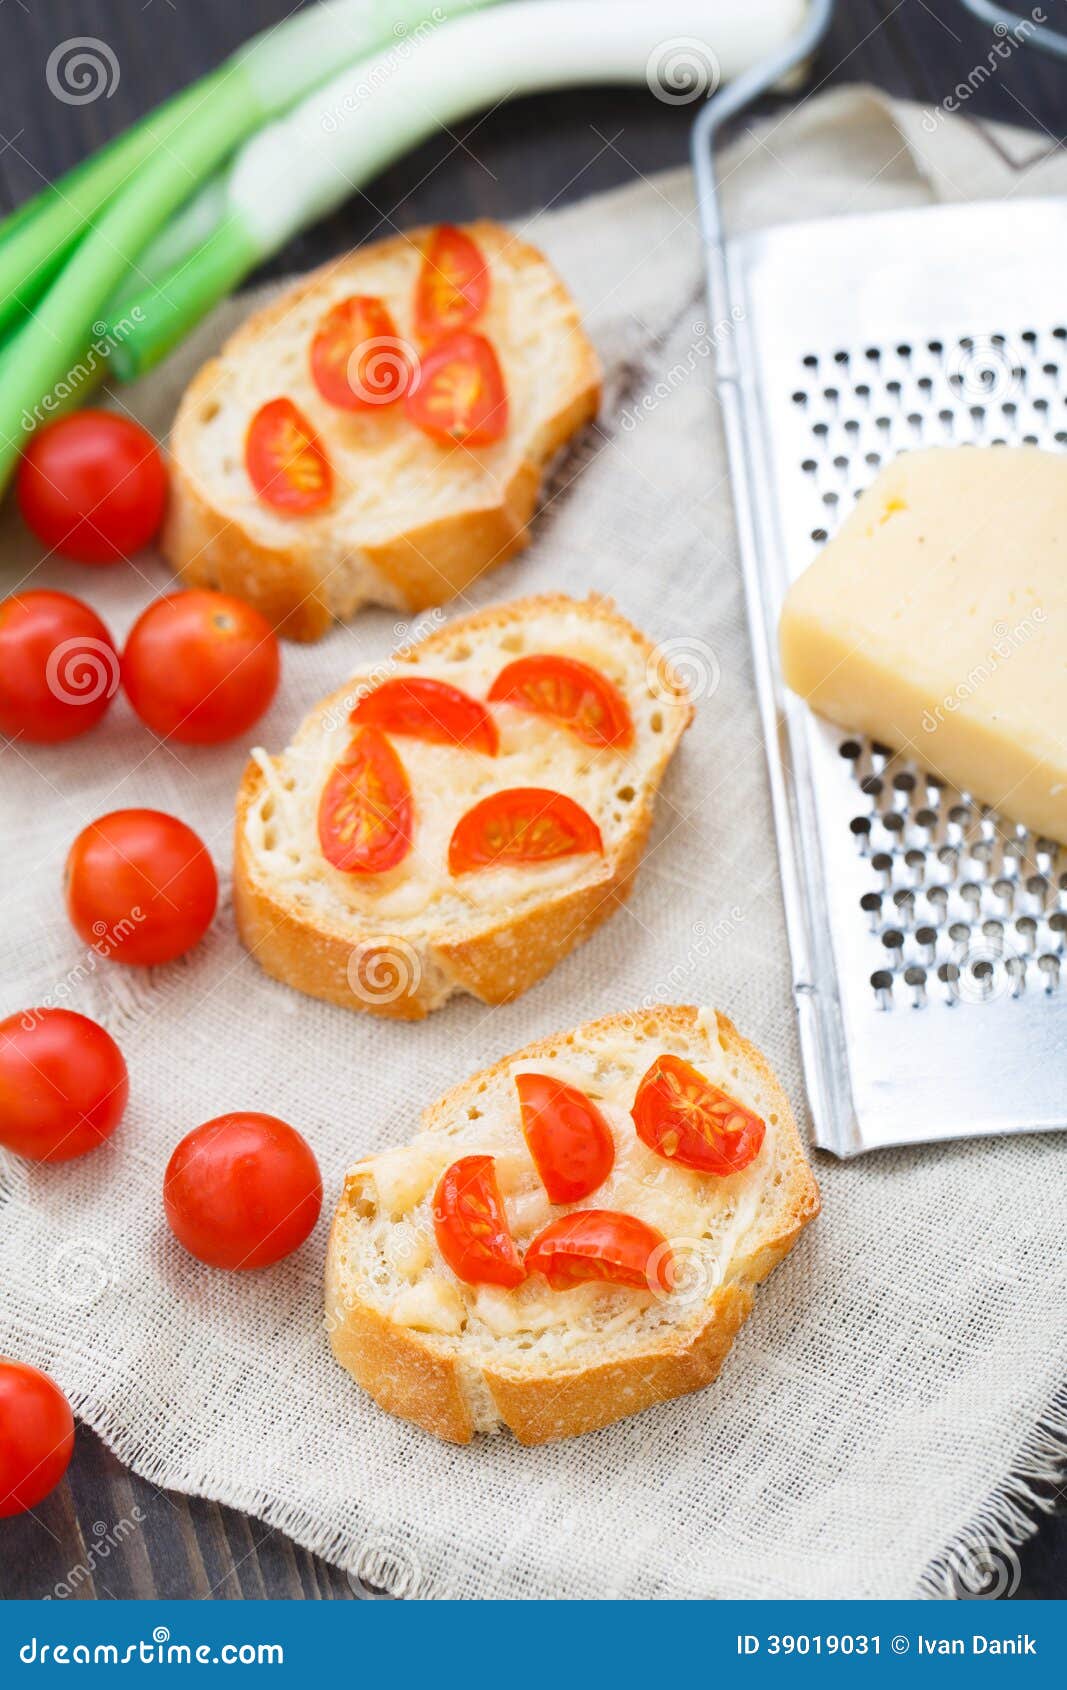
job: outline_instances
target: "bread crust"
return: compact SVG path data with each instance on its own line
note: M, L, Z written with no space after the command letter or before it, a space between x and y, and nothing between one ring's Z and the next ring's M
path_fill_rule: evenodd
M197 470L193 445L202 407L210 402L227 359L249 355L267 332L297 304L349 265L357 275L365 248L316 269L246 320L193 379L179 406L171 437L171 489L161 546L175 569L189 585L229 592L255 605L285 638L308 643L323 637L333 621L351 614L360 604L340 602L307 531L294 521L286 546L266 546L255 539L245 524L222 510ZM496 499L416 524L382 542L357 548L379 585L374 601L416 612L448 601L488 568L511 557L528 542L528 526L536 510L545 465L577 430L595 417L600 403L601 371L597 354L582 330L577 310L563 283L539 251L487 219L467 226L475 240L496 244L503 238L517 260L549 269L554 296L564 309L578 356L573 378L524 450ZM425 226L375 244L382 254L423 242L432 230Z
M476 1429L470 1373L479 1373L502 1423L524 1444L537 1444L594 1430L653 1405L703 1388L715 1380L736 1335L752 1310L754 1288L782 1260L820 1208L819 1190L804 1153L790 1102L768 1062L722 1013L715 1011L718 1033L730 1053L755 1071L774 1099L779 1131L787 1151L784 1190L777 1219L746 1256L731 1263L729 1277L711 1293L700 1319L621 1359L534 1373L517 1369L479 1369L427 1335L396 1324L359 1297L346 1294L342 1269L343 1234L350 1205L358 1200L364 1177L358 1169L349 1175L334 1217L326 1260L326 1323L334 1355L379 1405L449 1442L470 1444ZM612 1015L574 1030L573 1039L625 1029L636 1019L691 1033L701 1012L693 1006L654 1006L636 1013ZM519 1062L538 1062L567 1035L556 1035L534 1043L452 1089L426 1112L425 1125L455 1109L478 1083Z
M313 997L345 1007L400 1020L422 1020L455 991L467 992L490 1006L510 1001L534 985L613 913L627 897L642 856L654 813L652 801L663 772L693 714L682 684L664 675L664 684L687 707L672 731L664 732L657 761L649 774L646 792L632 810L630 825L614 851L606 855L596 877L548 895L543 901L495 921L484 919L471 929L443 929L416 949L420 964L403 991L377 996L360 983L374 980L376 966L389 967L391 957L411 955L412 941L387 934L368 935L362 942L353 927L307 911L294 897L257 875L245 828L248 812L261 793L264 774L254 759L245 769L237 799L234 854L234 906L239 937L266 973ZM567 595L547 594L511 602L457 619L428 636L416 649L427 654L453 640L460 631L476 639L479 632L546 611L574 607ZM656 647L605 600L591 595L580 607L635 642L644 663L651 662ZM327 708L351 690L351 681L323 702Z

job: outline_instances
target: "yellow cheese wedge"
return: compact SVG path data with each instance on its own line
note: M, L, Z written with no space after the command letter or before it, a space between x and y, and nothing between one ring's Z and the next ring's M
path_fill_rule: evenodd
M1067 457L1030 447L957 447L905 453L879 475L840 530L787 594L779 629L786 683L830 720L908 753L929 770L1042 836L1067 841Z

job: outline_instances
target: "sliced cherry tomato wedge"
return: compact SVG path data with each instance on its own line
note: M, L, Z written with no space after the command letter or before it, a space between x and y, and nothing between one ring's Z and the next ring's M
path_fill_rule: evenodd
M324 857L335 867L348 873L375 874L395 867L411 850L415 807L406 773L392 746L377 727L361 727L326 782L318 810L318 836Z
M638 1136L647 1147L665 1159L702 1173L724 1176L742 1170L751 1163L760 1150L766 1130L763 1120L706 1078L698 1069L679 1057L664 1053L651 1065L639 1085L632 1112Z
M456 1276L468 1283L488 1283L514 1289L527 1275L511 1235L495 1171L494 1157L487 1155L473 1155L461 1158L447 1168L436 1189L433 1206L435 1236L443 1258Z
M497 864L543 862L569 855L604 851L598 826L582 807L565 795L543 788L513 788L501 790L480 801L460 819L453 832L449 847L449 871L454 875Z
M486 444L502 438L508 427L508 402L503 374L491 343L481 335L461 330L436 342L423 356L417 377L405 400L408 417L424 432L445 444Z
M428 677L404 676L387 680L362 698L350 714L350 722L377 726L384 731L432 742L457 745L493 756L498 750L498 732L493 718L482 703L451 684Z
M544 1074L526 1073L515 1075L524 1135L547 1193L552 1203L569 1204L587 1197L603 1183L614 1165L615 1148L610 1126L595 1103L579 1089L559 1079Z
M333 496L333 477L329 459L310 422L290 399L283 397L268 402L257 411L250 424L245 443L245 461L247 472L258 497L273 508L294 515L306 514L325 507Z
M394 402L404 396L412 379L412 366L408 351L384 302L373 295L354 295L340 301L322 317L310 347L310 370L317 389L330 404L348 410L371 410Z
M422 339L431 339L469 325L484 309L489 296L490 274L486 258L475 241L463 231L450 224L442 224L435 229L426 248L415 291L414 318L416 332Z
M635 734L628 705L614 684L593 667L573 658L555 654L538 654L521 658L507 665L494 680L488 695L490 701L510 703L524 710L558 719L586 743L599 747L623 748L631 744Z
M529 1245L525 1258L526 1273L543 1272L553 1290L561 1290L586 1281L604 1281L642 1290L669 1292L673 1278L673 1255L667 1239L659 1230L631 1215L611 1210L594 1209L573 1211L550 1223Z

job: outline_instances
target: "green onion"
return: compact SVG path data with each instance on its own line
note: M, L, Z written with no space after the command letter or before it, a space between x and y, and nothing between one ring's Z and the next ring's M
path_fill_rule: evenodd
M662 13L644 0L612 0L610 28L605 28L603 0L516 0L498 12L454 20L441 29L426 28L363 63L353 64L243 146L220 185L198 209L201 228L212 225L204 245L172 239L169 268L162 249L148 249L153 284L124 298L124 309L135 307L139 317L111 360L119 380L131 380L150 369L186 335L206 310L300 231L335 208L376 173L435 131L515 94L571 84L649 80L655 54L664 48ZM781 0L765 28L749 14L749 0L717 0L716 21L723 73L732 74L760 55L785 28L798 0ZM706 39L706 0L682 0L679 10L698 49Z
M97 211L170 136L203 99L217 72L181 93L136 126L108 144L15 211L0 226L0 331L32 304L62 266L73 245Z
M8 480L29 428L58 386L67 382L102 311L117 293L139 253L189 195L191 185L203 183L250 133L287 107L343 62L363 53L397 31L428 24L425 0L383 0L372 13L365 0L331 0L298 13L277 29L254 39L201 87L196 98L187 97L164 147L155 147L95 216L25 323L3 351L0 420L0 487ZM222 243L210 239L198 255L198 274L171 295L179 312L187 312L231 275L243 233L235 228ZM13 245L38 227L33 217L13 235ZM242 262L255 262L252 248L242 246ZM12 261L5 248L0 258L8 267ZM100 339L108 340L112 326L108 323ZM433 11L444 16L446 0Z

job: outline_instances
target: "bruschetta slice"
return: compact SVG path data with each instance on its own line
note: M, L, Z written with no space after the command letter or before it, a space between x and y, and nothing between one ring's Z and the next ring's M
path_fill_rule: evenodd
M254 750L237 798L234 900L241 939L266 972L317 998L394 1018L420 1019L460 991L493 1005L513 998L538 981L610 915L627 895L648 835L657 788L692 713L683 684L651 642L603 600L552 595L520 600L455 620L324 698L280 757Z
M459 1085L428 1109L410 1145L362 1161L348 1172L333 1223L326 1268L327 1326L335 1356L382 1407L458 1444L507 1427L527 1444L576 1435L711 1383L752 1307L754 1289L789 1251L820 1205L786 1094L765 1059L719 1012L658 1005L629 1015L614 1015L529 1046Z
M600 382L599 362L565 286L540 252L501 225L486 220L459 229L447 225L411 230L361 248L314 272L250 317L194 378L180 405L171 439L172 483L163 544L175 568L190 585L222 589L254 603L285 637L309 642L368 602L414 611L445 602L525 544L547 461L597 410Z

